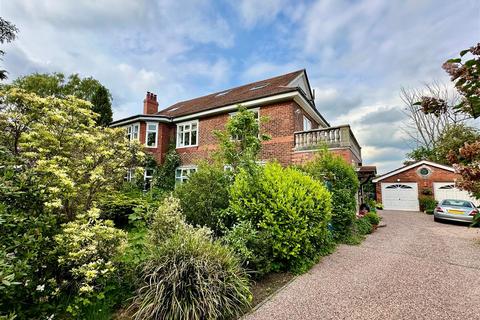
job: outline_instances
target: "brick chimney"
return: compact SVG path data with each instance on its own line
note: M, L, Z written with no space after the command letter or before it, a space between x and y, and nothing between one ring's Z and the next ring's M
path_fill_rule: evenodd
M150 92L147 92L146 97L144 100L144 103L143 114L154 114L158 112L158 108L157 95Z

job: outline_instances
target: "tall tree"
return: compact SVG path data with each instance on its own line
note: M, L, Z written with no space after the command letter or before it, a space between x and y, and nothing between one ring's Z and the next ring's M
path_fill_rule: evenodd
M112 119L111 96L108 90L103 86L99 86L101 87L97 87L90 101L93 105L92 109L95 113L99 114L99 118L95 121L99 124L103 126L107 126L112 120Z
M14 40L15 40L18 30L15 25L14 25L8 21L7 21L1 17L0 18L0 44L8 43ZM7 71L5 70L0 70L0 80L3 80L7 78ZM0 61L2 56L6 53L2 50L0 50Z
M435 97L423 96L415 105L419 106L425 114L432 114L439 118L447 112L452 112L460 113L475 118L480 117L480 42L474 46L460 52L460 57L448 60L444 63L443 68L451 77L451 79L461 97L460 102L455 104L450 104L446 101ZM480 139L477 138L473 143L464 142L463 148L449 150L448 160L455 167L461 178L458 184L460 187L471 192L478 198L480 198Z
M41 97L45 97L54 96L58 98L64 98L71 94L80 99L88 101L92 103L92 110L99 115L96 120L97 125L106 126L112 121L112 98L108 89L97 80L91 77L82 78L77 74L71 74L67 79L63 73L55 73L47 74L35 73L33 74L21 77L14 80L10 87L17 87L36 94Z
M454 104L459 101L460 96L448 86L436 82L426 85L420 89L408 89L402 88L400 96L404 103L405 107L403 112L406 116L406 120L403 125L403 130L408 136L413 143L412 150L406 157L416 161L425 160L438 161L435 157L435 150L439 138L446 128L450 126L463 123L470 116L457 113L451 110L438 116L431 114L426 114L415 104L422 97L427 95Z

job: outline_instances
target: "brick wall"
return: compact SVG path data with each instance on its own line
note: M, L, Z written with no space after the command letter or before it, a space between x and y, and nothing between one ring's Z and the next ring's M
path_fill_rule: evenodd
M426 188L430 189L433 193L433 182L451 182L459 178L456 174L450 171L435 167L426 165L419 165L415 167L408 170L387 178L376 183L376 191L377 201L382 202L381 187L381 183L408 182L417 182L418 187L419 197L422 193L422 190ZM431 173L428 177L424 177L420 175L417 171L420 167L424 167L429 169Z
M300 122L295 120L295 114L299 114L303 116L302 111L298 105L292 101L284 102L261 106L259 113L261 117L265 117L269 120L261 125L261 132L270 136L271 140L263 142L263 147L259 156L260 160L266 160L277 159L282 165L287 165L291 163L292 151L294 144L294 139L293 132L303 130L303 117ZM231 115L227 114L223 114L199 119L199 147L177 148L179 154L183 165L195 164L202 159L209 159L217 149L217 140L214 134L214 130L224 130L225 125ZM317 125L314 121L312 125Z
M258 158L265 161L275 159L283 165L298 164L312 159L314 152L309 151L301 152L294 152L294 131L303 131L303 115L312 120L312 128L317 128L320 126L309 116L293 101L286 101L267 105L259 107L259 113L261 117L265 117L269 120L261 124L261 132L270 136L270 140L263 142L262 150ZM211 158L218 147L216 138L214 132L217 130L223 130L230 116L228 113L199 119L198 147L176 148L183 165L197 164L201 160L206 160ZM157 148L147 148L155 157L160 163L164 161L164 156L170 141L175 142L176 124L159 123L159 131ZM354 156L348 148L340 148L331 151L342 156L347 162L351 163ZM140 130L140 142L144 145L145 139L146 123L141 123Z

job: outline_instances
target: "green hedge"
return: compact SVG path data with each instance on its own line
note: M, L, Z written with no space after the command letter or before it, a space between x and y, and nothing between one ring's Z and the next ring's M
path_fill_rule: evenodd
M337 241L343 241L349 237L352 233L354 222L356 218L356 201L359 183L356 173L352 165L348 163L341 157L333 154L325 149L321 149L314 159L302 167L309 175L327 185L332 194L332 224L334 231L334 236Z
M327 226L331 218L331 195L323 184L303 173L292 168L282 168L278 163L267 163L264 168L259 168L253 173L248 173L242 169L237 176L234 183L230 190L230 211L241 221L249 221L261 232L265 232L272 246L270 254L274 269L287 269L296 272L303 272L316 261L319 255L328 251L332 247Z

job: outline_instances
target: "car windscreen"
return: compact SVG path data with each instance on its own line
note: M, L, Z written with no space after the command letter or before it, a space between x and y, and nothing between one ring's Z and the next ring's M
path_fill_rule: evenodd
M446 206L461 207L466 207L471 208L472 206L470 202L461 200L444 200L442 203L442 205Z

